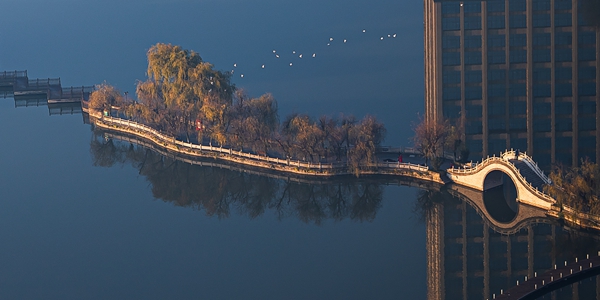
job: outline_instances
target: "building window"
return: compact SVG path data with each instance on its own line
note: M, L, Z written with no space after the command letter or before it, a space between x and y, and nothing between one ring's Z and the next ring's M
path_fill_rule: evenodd
M505 84L488 84L488 97L505 97L506 93L506 88Z
M572 78L572 69L569 67L559 67L561 68L556 68L555 75L555 77L557 81L564 80L571 80Z
M557 118L556 121L555 128L556 126L556 131L560 132L571 131L572 131L572 122L571 118ZM558 137L557 139L557 147L560 147L561 144L558 143ZM571 148L571 143L569 143L567 148Z
M571 10L572 8L572 1L570 0L555 0L554 5L555 3L555 10Z
M527 125L526 118L520 117L522 118L513 118L509 119L509 127L510 131L524 131L527 129ZM511 147L515 147L512 144L511 142Z
M481 35L474 35L470 36L465 36L464 38L465 48L481 48L482 42L482 40Z
M540 119L534 119L533 122L533 130L536 132L550 132L551 130L551 120L548 118L542 118Z
M595 136L580 136L578 140L578 144L579 148L583 148L594 149L596 148L596 140ZM588 129L590 130L594 130L595 128L595 121L592 129Z
M464 12L467 13L480 13L481 11L481 3L479 2L465 2L463 6Z
M536 11L543 11L550 10L551 5L550 4L550 0L533 0L533 10Z
M509 90L509 96L512 97L526 96L527 92L526 85L524 84L511 84Z
M509 16L509 22L510 28L525 28L527 27L526 16L527 15L521 14L514 14Z
M578 37L578 43L581 45L595 45L596 43L596 32L592 31L582 31L584 32L579 32Z
M579 96L595 96L596 94L596 84L595 82L591 82L589 83L579 83L578 86L578 92Z
M470 71L465 71L465 83L482 83L482 74L481 70L474 70Z
M509 52L509 55L510 63L523 63L527 62L527 51L525 50L513 50Z
M468 30L474 30L481 29L481 17L479 16L470 16L464 18L464 28Z
M466 66L467 65L477 65L482 63L482 53L479 51L465 51L464 55L466 56L464 58Z
M459 14L460 12L460 4L457 2L442 2L442 14Z
M593 101L580 101L578 104L578 108L579 114L585 114L590 113L594 114L596 111L596 103Z
M472 135L475 134L481 134L482 132L482 125L480 121L467 121L467 122L465 130L466 134Z
M526 34L511 34L509 38L509 43L511 47L523 47L527 46L527 39Z
M556 49L555 56L555 61L560 62L567 62L572 60L572 49L570 48L559 48L561 49Z
M504 119L505 118L490 118L488 121L488 128L490 132L502 132L506 131L506 123Z
M491 64L504 64L506 61L506 55L504 51L488 51L488 63Z
M551 23L550 14L534 14L533 17L533 26L536 27L550 27Z
M564 27L571 26L572 24L572 17L571 13L559 13L555 15L555 26L558 27Z
M536 116L549 116L551 113L551 103L549 102L534 102L533 107L533 115Z
M596 128L596 121L595 117L585 116L587 117L582 117L578 118L578 130L581 131L588 131L595 130Z
M505 80L506 76L506 70L504 69L488 69L488 81L492 81Z
M526 114L527 108L526 101L513 101L509 102L509 111L510 115L521 115Z
M442 71L442 79L444 84L456 84L460 83L461 79L461 75L460 71L449 70L447 69Z
M534 69L533 70L533 78L534 82L545 81L550 81L551 79L551 69L549 68L536 68Z
M505 10L505 2L503 1L487 1L487 11L490 12L504 12Z
M510 0L509 3L509 11L511 12L522 11L526 11L526 1L520 0Z
M549 84L535 84L533 87L533 96L536 97L550 97L551 95L551 85Z
M551 44L551 37L550 33L535 33L533 37L533 45L536 46L550 46Z
M594 48L579 48L578 51L578 60L581 61L594 61L596 58L596 49Z
M555 44L558 45L571 45L572 43L572 33L570 32L559 32L555 34Z
M556 145L557 149L563 149L568 150L572 149L572 137L568 136L564 136L562 137L556 137Z
M580 67L578 70L578 79L581 80L592 80L596 79L596 67L594 66L590 66L588 67Z
M444 17L442 21L442 30L459 30L460 28L460 18L458 17Z
M467 147L470 151L470 153L481 153L483 149L482 141L480 140L473 140L467 139L467 143L466 141Z
M449 100L460 100L461 98L461 89L458 87L443 87L442 92L442 99L446 101Z
M467 86L465 89L465 99L468 100L478 100L482 99L482 87L480 86Z
M505 101L492 101L488 102L488 115L493 116L501 116L506 114L505 105Z
M460 52L443 52L442 57L442 61L443 65L447 66L452 65L460 65L461 61L460 54Z
M524 69L511 69L509 72L509 80L513 81L520 80L525 80L526 78L526 70Z
M534 49L533 52L533 61L536 62L550 62L551 58L551 50L549 49Z
M488 48L503 47L505 47L506 42L505 39L505 35L489 35L488 38Z
M444 113L444 117L446 118L455 119L460 117L461 107L457 105L448 104L444 103L443 107Z
M487 24L489 29L501 29L505 27L505 19L504 15L491 15L493 16L489 16L487 20Z
M481 118L482 116L482 106L480 105L467 105L466 108L466 114L467 118Z
M570 83L562 83L560 84L556 84L555 87L555 93L556 97L568 97L572 96L572 84Z
M557 101L555 105L555 111L556 115L571 115L572 113L572 104L571 102L563 101Z
M546 149L551 149L551 138L547 137L535 137L533 141L533 144L537 147L535 148Z
M442 37L442 47L445 49L449 49L460 48L460 36L448 36L446 35Z

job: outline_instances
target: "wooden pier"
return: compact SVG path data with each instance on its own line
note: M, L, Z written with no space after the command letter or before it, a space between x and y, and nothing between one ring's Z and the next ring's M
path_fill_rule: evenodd
M62 108L66 108L70 113L81 112L81 101L88 101L90 94L94 91L94 86L68 87L62 87L60 78L29 79L26 71L4 71L0 73L0 97L6 98L11 97L15 98L15 107L28 106L35 106L46 105L53 106L61 115L63 112Z

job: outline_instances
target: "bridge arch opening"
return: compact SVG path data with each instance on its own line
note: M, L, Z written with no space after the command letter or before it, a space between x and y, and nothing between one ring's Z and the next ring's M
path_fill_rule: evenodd
M505 172L498 170L494 170L487 174L484 180L484 185L483 200L485 208L490 216L496 221L502 223L509 223L516 218L518 213L517 190L513 181Z

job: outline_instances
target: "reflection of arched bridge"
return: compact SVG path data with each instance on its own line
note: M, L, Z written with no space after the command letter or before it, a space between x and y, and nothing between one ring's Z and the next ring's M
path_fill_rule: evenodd
M489 157L473 167L463 168L453 168L447 170L447 175L454 183L473 188L481 191L485 191L503 184L504 173L513 181L517 191L517 201L548 210L550 209L555 200L542 192L543 185L550 184L550 180L530 157L523 153L516 152L511 150L503 153L498 157Z

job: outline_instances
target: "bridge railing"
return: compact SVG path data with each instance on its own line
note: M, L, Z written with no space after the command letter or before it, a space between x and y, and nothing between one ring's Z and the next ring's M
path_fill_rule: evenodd
M465 175L477 173L489 165L495 162L502 163L506 166L510 168L518 178L525 186L529 190L534 194L539 197L549 202L554 203L555 199L541 191L536 187L535 187L529 182L525 178L517 167L510 163L504 158L502 156L498 157L494 156L490 157L488 156L486 159L472 167L468 167L458 168L453 167L447 170L450 174L460 174Z
M243 158L258 162L274 164L279 166L292 167L296 167L316 171L341 169L339 170L345 170L348 166L346 162L334 163L324 163L304 162L296 160L265 156L249 153L221 146L217 147L210 145L202 145L180 141L171 136L168 136L149 126L126 119L116 118L109 116L104 116L99 113L92 113L92 115L108 124L119 125L139 131L140 135L150 139L163 146L171 145L176 146L181 153L192 153L195 151L203 151L228 155L234 158ZM390 163L383 163L377 162L361 166L380 169L395 170L401 169L405 170L426 172L430 168L418 164L394 162Z
M513 159L517 159L525 163L547 184L551 184L551 181L548 177L533 159L524 152L519 151L517 158L517 151L512 149L501 153L501 157L508 161L508 160Z

